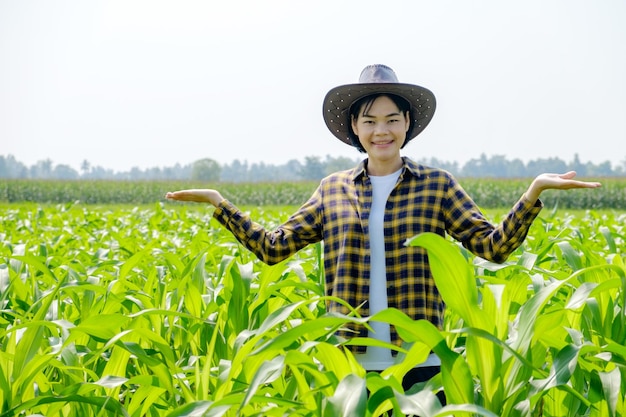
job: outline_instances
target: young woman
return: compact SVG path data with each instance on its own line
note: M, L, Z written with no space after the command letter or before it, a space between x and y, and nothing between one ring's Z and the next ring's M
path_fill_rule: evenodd
M524 240L531 224L543 207L539 195L547 189L596 188L600 183L576 181L574 171L563 174L541 174L532 181L527 191L514 205L507 217L498 225L491 224L451 174L439 169L423 166L401 155L401 149L424 129L432 118L436 105L433 93L418 85L399 83L393 69L383 65L370 65L363 70L358 83L339 86L329 91L323 105L325 123L335 137L368 155L356 168L332 174L323 179L311 198L283 224L273 230L265 230L214 189L193 189L167 193L167 199L209 203L216 207L213 216L262 261L271 264L284 260L311 243L324 240L324 263L327 294L339 297L354 307L361 306L361 315L368 316L388 307L400 309L414 319L427 319L439 327L442 323L444 306L431 275L426 254L422 248L404 246L407 239L425 231L450 235L477 256L496 262L503 262ZM355 353L366 370L380 371L393 364L393 355L388 349L357 347ZM440 361L432 354L426 362L408 374L404 382L405 388L428 379L439 371ZM369 336L396 344L401 343L394 329L382 323L371 323L374 330ZM366 328L357 326L350 332L341 333L347 338L351 335L368 336ZM330 303L328 309L348 313L341 305Z

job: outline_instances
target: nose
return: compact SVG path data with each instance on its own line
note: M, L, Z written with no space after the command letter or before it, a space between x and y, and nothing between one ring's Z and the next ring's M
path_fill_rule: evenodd
M374 129L374 133L377 134L385 134L389 131L387 126L386 123L376 123Z

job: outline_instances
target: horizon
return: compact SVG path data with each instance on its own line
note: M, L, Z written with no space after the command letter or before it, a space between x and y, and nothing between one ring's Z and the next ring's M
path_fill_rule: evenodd
M91 161L86 160L92 168L98 167L107 171L111 171L115 174L129 172L135 169L142 171L158 168L159 169L174 167L178 164L182 167L193 165L194 162L206 158L201 157L193 161L185 163L174 163L170 165L160 165L141 167L135 166L122 170L118 170L105 166L91 163ZM531 162L554 160L561 161L569 165L575 162L576 155L570 159L564 159L557 156L535 158L527 160L523 160L520 158L508 158L503 155L494 154L490 155L484 153L487 160L496 157L504 157L508 163L519 159L526 166ZM50 160L53 168L57 166L68 166L82 175L82 163L77 167L67 164L61 163L57 163L50 158L46 158L39 160L32 164L27 164L10 154L6 155L0 154L0 157L6 158L13 157L17 163L20 163L29 169L37 165L37 163ZM292 160L296 160L300 163L304 163L306 158L311 157L318 157L322 161L326 160L327 155L322 156L316 155L308 155L301 159L295 158L278 163L270 163L263 161L251 161L239 159L240 162L249 166L257 164L263 164L271 166L281 166L285 165ZM615 164L608 160L597 162L583 159L578 155L578 161L583 164L591 164L597 166L607 162L610 163L612 170L626 169L626 158L619 164ZM457 164L461 169L471 161L481 160L481 156L475 158L471 158L463 162L451 160L443 160L437 159L437 161L443 164ZM360 153L354 158L345 157L352 160L356 163L361 160L367 158L367 155ZM432 160L434 157L417 158L411 155L404 155L416 161L425 161ZM234 159L228 162L215 161L221 166L230 165L238 159ZM335 158L340 158L345 156L338 156Z

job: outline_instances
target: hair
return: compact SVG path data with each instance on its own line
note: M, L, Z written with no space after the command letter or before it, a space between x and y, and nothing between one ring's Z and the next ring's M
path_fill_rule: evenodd
M357 119L362 108L363 110L363 114L367 114L376 99L384 96L390 98L402 113L404 115L409 112L410 121L409 132L412 129L414 122L410 115L411 106L409 101L398 95L382 92L384 93L377 93L365 96L359 99L352 104L349 109L349 116L350 122ZM352 129L351 122L348 126L349 131L348 136L353 146L361 153L366 153L366 152L359 139ZM405 137L405 140L401 147L402 148L406 145L407 141Z

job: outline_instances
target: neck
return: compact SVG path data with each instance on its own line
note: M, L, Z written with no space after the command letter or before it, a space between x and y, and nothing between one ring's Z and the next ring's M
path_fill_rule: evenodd
M367 171L369 175L376 176L382 176L389 175L395 172L401 168L403 164L402 158L400 156L392 161L380 161L369 159L367 165Z

